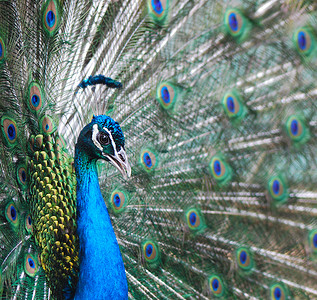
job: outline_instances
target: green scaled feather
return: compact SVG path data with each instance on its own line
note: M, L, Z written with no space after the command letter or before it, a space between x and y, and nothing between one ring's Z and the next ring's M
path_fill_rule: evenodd
M35 151L30 154L30 159L28 170L28 176L30 179L30 193L31 209L33 225L33 232L40 249L41 264L46 274L50 286L53 290L54 294L61 298L63 291L60 290L60 285L67 286L70 280L75 286L77 280L78 264L78 239L76 231L76 197L75 199L76 182L70 158L67 152L63 147L63 141L55 132L48 135L38 135L34 138L32 147Z

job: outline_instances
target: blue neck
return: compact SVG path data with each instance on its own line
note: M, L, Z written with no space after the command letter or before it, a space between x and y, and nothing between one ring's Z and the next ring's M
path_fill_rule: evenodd
M96 160L92 160L76 146L75 165L77 184L77 222L80 245L80 255L79 253L80 267L79 280L76 291L75 299L128 299L128 289L124 266L118 244L112 226L107 209L100 191L96 166Z

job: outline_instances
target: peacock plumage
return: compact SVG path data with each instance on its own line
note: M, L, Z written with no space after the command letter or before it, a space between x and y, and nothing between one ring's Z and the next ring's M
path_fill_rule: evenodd
M0 0L0 267L0 299L251 299L317 299L317 154L317 104L317 4L311 0L246 0L121 0Z

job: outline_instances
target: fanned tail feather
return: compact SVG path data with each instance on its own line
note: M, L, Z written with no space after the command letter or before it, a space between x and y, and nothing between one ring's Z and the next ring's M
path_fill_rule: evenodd
M53 290L43 272L48 265L37 257L44 251L27 224L32 208L29 195L23 181L23 168L28 169L33 156L28 141L30 137L38 151L44 151L48 142L56 145L57 129L66 141L52 151L59 154L54 166L66 174L69 186L75 186L71 164L66 148L72 149L79 132L92 115L109 114L119 123L126 137L126 148L132 170L132 178L125 181L113 167L99 163L100 184L120 247L128 279L130 299L208 299L218 297L226 299L313 299L317 297L316 281L317 277L316 168L316 64L317 60L316 5L311 1L141 1L66 1L1 1L0 6L0 34L3 56L0 51L0 76L2 135L1 148L0 253L0 290L3 298L49 299ZM112 89L104 85L90 86L89 79L99 74L122 84L122 89ZM53 20L44 14L49 4L56 8L56 29L44 24ZM74 259L75 265L63 282L75 285L78 260ZM25 264L36 264L34 277L28 273ZM65 196L74 206L74 195L72 190ZM52 125L52 138L45 132L47 123ZM56 297L62 297L67 289L64 285ZM11 205L20 221L16 226ZM34 90L39 99L30 97ZM36 144L42 134L43 144ZM49 116L49 122L43 123L43 118ZM36 109L41 99L44 105ZM84 82L85 88L77 89Z

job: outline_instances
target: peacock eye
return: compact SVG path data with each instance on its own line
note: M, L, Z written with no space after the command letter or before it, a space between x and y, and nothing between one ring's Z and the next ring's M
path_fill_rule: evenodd
M110 143L110 139L108 135L104 133L102 133L102 132L98 134L97 137L98 142L102 145L106 145Z

